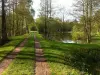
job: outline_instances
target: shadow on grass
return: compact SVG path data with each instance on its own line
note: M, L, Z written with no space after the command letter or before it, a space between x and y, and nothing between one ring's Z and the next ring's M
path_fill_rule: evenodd
M42 47L45 51L44 50L45 54L46 59L47 57L48 62L52 62L59 63L66 65L73 66L71 67L76 68L82 72L85 72L83 73L88 72L89 74L96 75L100 75L100 50L99 46L95 45L95 46L91 44L92 45L85 45L69 44L63 44L59 43L59 44L55 42L51 42L49 43L45 42L41 42L42 46L45 46L43 47ZM58 52L60 53L57 53Z
M16 57L19 59L32 59L33 61L33 58L29 58L34 55L33 51L29 51L27 50L34 47L31 45L35 45L33 43L33 41L29 41L30 45L25 45L25 48L24 49L28 51L23 51L23 50L20 52L13 52L13 51L17 46L20 47L22 47L18 45L24 40L20 39L18 39L16 40L15 40L6 44L0 48L3 50L0 50L0 62L4 60L5 58L10 59L14 59L15 57L14 56L18 55L16 54L21 55ZM12 50L9 49L8 51L7 48L9 47L16 47L12 49L12 48L10 49ZM20 40L20 42L15 42L18 41L19 41ZM7 56L11 55L10 56L10 57ZM32 39L33 39L33 38L32 37ZM21 40L22 40L22 41L21 42ZM18 44L15 44L16 43ZM27 44L27 43L26 42L26 44ZM33 48L33 50L34 50L34 49Z
M0 56L0 58L4 58L0 61L2 61L6 58L7 59L13 59L17 58L18 59L28 60L32 60L36 59L31 57L34 56L34 52L32 51L27 51L29 52L25 51L20 51L22 52L10 52L7 56L1 55ZM7 53L9 52L3 51L1 52L0 53L1 54ZM31 47L27 47L27 49L29 48ZM18 56L17 57L17 55L18 55Z

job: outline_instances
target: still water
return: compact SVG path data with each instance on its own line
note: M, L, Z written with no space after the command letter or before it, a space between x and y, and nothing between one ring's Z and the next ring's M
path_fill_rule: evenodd
M53 36L53 39L59 41L63 42L64 43L81 43L81 41L80 40L74 41L72 38L72 37L71 33L58 33L60 34L50 35Z
M77 43L77 41L74 41L72 38L72 37L71 33L63 33L61 36L61 41L64 43Z
M77 43L75 41L69 40L65 39L67 40L62 40L63 43Z

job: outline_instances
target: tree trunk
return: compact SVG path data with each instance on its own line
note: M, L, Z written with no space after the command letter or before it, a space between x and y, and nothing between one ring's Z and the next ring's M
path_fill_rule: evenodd
M1 39L2 44L6 43L8 41L6 28L6 18L5 5L5 0L2 0L2 41Z
M15 13L14 8L15 8L14 1L14 0L13 1L13 18L12 16L13 20L13 28L12 26L13 32L13 36L15 36L15 16L14 11Z

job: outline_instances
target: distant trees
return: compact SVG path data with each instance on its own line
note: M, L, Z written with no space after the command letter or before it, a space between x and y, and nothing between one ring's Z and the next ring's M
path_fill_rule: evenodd
M35 13L33 9L31 8L32 2L32 0L1 0L0 4L1 2L2 4L2 11L1 9L2 14L1 14L2 16L0 18L1 18L0 20L2 20L0 27L1 30L0 33L1 34L0 37L1 44L7 43L6 42L8 39L8 37L20 35L22 35L29 32L29 25L33 23L34 23L33 14Z
M45 34L45 38L49 36L47 31L48 27L48 23L50 23L50 19L52 16L52 0L41 0L41 4L40 5L41 7L40 12L40 16L43 17L44 17L44 21L45 29L44 30Z
M96 11L99 4L98 2L100 1L97 0L77 0L76 5L77 3L76 7L78 11L82 13L83 14L79 16L81 16L80 19L81 17L80 21L83 26L84 35L84 39L85 39L87 43L91 43L92 30L93 24L93 18L95 11Z
M99 35L100 35L100 9L96 11L94 17L93 15L94 19L93 18L94 22L93 28L94 28L93 32L97 32L94 34Z
M52 40L53 38L53 41L55 37L57 41L57 38L60 38L56 36L58 36L62 37L60 35L64 33L71 32L74 24L74 22L70 22L68 21L62 22L62 20L58 18L51 18L47 19L50 20L50 23L48 23L48 29L47 30L48 34L48 38L46 38ZM45 28L45 21L44 23L45 17L41 17L36 19L36 24L38 28L39 33L43 34L45 37L45 30L44 32Z
M58 35L63 34L63 33L72 31L73 25L75 23L63 20L65 19L65 13L66 15L65 9L61 8L61 9L60 11L58 7L56 10L56 12L54 11L55 9L53 5L53 1L51 0L41 0L40 7L41 5L39 18L36 19L36 24L38 28L38 30L42 35L43 33L43 36L47 39L52 39L56 37ZM59 10L60 15L63 16L63 19L61 19L55 16L54 14L58 13L57 9L58 10Z
M84 43L91 43L92 39L92 37L95 33L99 33L99 14L100 16L99 12L100 8L99 9L100 3L100 1L98 0L76 0L75 9L78 14L79 19L75 21L77 21L78 22L73 21L72 23L69 22L67 22L63 19L65 19L65 14L68 14L64 11L63 10L62 14L60 14L60 18L62 15L62 20L58 18L55 18L55 16L53 16L53 9L54 9L52 4L52 0L41 0L41 4L40 15L39 14L40 18L37 19L36 23L37 23L39 28L38 28L41 33L44 33L42 34L46 37L44 38L50 38L51 34L53 35L54 34L57 32L58 33L63 33L69 30L70 31L72 31L72 35L75 41L76 40L82 40L86 42ZM62 8L60 11L61 13ZM68 24L70 23L70 25ZM59 28L60 26L60 30ZM53 30L54 28L54 32Z

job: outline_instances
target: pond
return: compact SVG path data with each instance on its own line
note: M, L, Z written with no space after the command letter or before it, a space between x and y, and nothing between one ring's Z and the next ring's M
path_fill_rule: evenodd
M72 39L72 37L71 33L63 33L61 36L61 41L64 43L79 43L80 41L79 40L75 41Z
M52 39L63 42L64 43L82 43L82 41L80 40L74 41L72 38L72 36L70 32L69 33L68 32L64 33L59 33L51 35L50 36L54 37Z
M76 43L76 42L71 40L65 39L67 40L62 40L63 43Z

